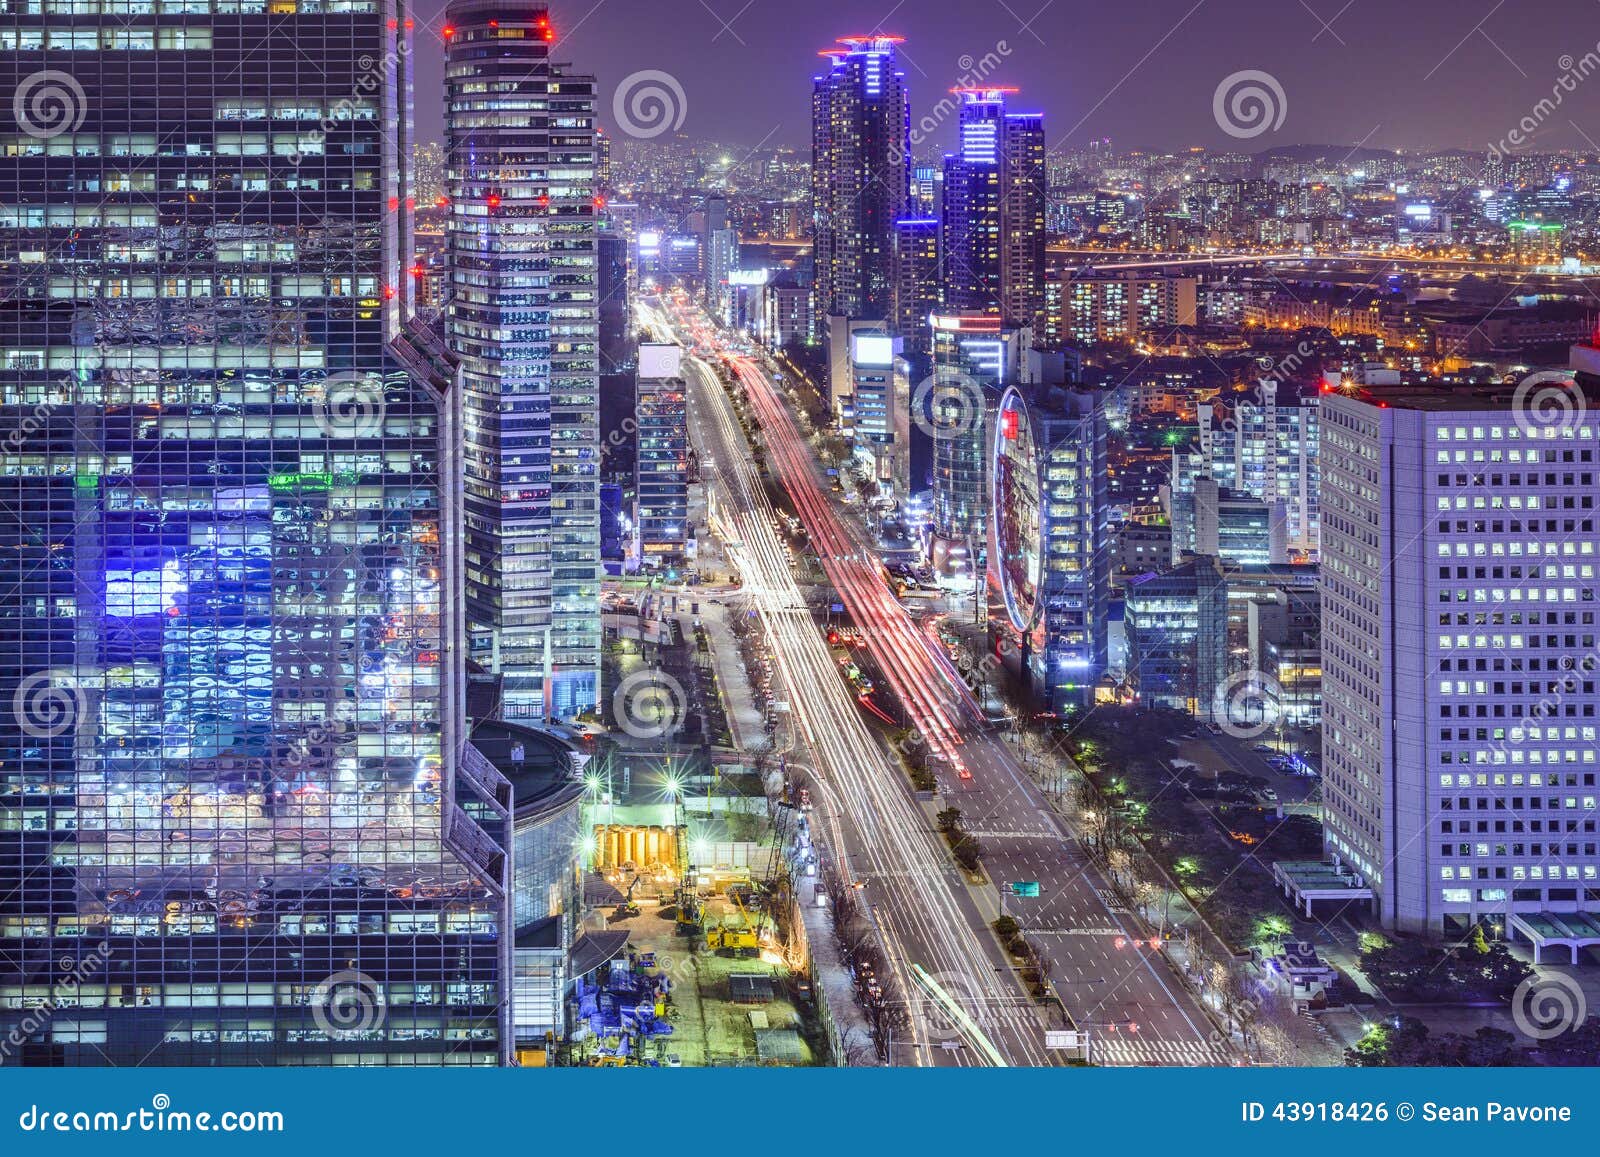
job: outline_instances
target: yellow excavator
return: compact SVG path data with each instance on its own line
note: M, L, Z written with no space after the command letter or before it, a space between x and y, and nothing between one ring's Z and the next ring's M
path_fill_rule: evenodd
M677 935L692 937L701 931L703 924L703 910L699 899L691 888L684 886L679 889L677 901L675 922Z
M738 927L721 924L711 926L706 929L706 945L710 951L734 955L753 956L759 954L759 939L756 927L737 892L730 892L730 896L739 914L740 923Z

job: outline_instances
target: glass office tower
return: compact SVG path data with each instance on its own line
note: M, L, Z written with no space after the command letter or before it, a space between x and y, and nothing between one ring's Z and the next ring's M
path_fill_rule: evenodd
M0 884L0 1065L494 1064L502 1060L504 861L476 777L457 768L463 745L453 444L457 418L441 349L406 329L411 303L411 19L397 0L3 0L0 16L0 113Z
M599 267L599 220L604 207L596 183L595 79L566 74L548 58L554 34L543 7L506 5L502 0L457 0L447 11L446 113L452 213L448 231L453 295L448 313L449 343L461 366L466 408L467 601L474 657L503 678L503 713L510 719L569 718L594 709L598 702L600 636Z

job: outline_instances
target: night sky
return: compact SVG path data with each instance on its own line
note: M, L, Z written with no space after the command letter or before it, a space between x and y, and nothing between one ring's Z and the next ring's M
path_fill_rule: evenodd
M883 31L902 35L915 123L966 70L963 63L995 52L1004 59L988 81L1021 86L1018 106L1044 110L1052 148L1108 136L1120 148L1232 147L1251 152L1294 143L1485 149L1530 115L1539 122L1536 147L1600 149L1600 0L1094 0L968 0L964 3L896 0L580 0L549 5L565 60L600 77L603 126L613 132L612 93L625 76L646 68L670 72L687 94L682 134L734 144L808 147L809 79L820 63L816 52L838 36ZM1247 69L1271 75L1285 94L1281 125L1247 138L1229 137L1213 115L1213 97L1224 78ZM445 0L419 0L417 116L424 140L440 137L440 28ZM1573 89L1553 111L1534 112L1566 75ZM949 142L941 132L926 151Z

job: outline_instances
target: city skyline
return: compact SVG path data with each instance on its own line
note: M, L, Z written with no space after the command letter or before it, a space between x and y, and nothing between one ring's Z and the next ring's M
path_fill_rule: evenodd
M0 0L0 321L0 1068L168 1065L585 1067L1600 1066L1600 611L1600 122L1600 13L1551 0L1540 22L1486 9L1156 0L1137 13L1048 0L1027 19L999 0L937 15L829 2L810 12L599 2L587 10L470 0L416 16L406 0ZM1550 83L1516 58L1545 51L1557 12L1580 34ZM1481 133L1483 145L1386 153L1390 139ZM1198 145L1137 149L1133 134L1197 134ZM753 147L722 145L773 116ZM1292 143L1356 131L1356 146Z

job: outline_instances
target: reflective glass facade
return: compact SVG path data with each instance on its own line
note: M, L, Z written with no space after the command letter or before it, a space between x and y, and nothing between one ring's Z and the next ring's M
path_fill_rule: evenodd
M19 94L0 114L0 744L0 1064L169 1064L496 1063L500 1056L502 864L456 774L460 727L452 488L453 403L439 352L403 331L410 308L410 27L405 9L389 0L0 0L0 89Z
M489 0L460 0L448 8L446 84L452 283L448 320L450 346L460 362L465 398L468 611L475 658L504 677L504 714L509 718L568 718L596 708L599 692L600 519L598 234L603 205L597 185L593 77L566 75L548 59L553 33L544 9Z

